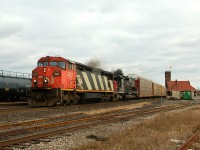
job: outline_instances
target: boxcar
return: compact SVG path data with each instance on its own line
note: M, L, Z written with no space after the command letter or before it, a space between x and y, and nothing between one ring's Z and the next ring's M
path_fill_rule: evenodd
M136 85L138 94L137 95L138 98L153 97L153 86L152 88L153 82L150 80L146 79L142 77L138 77L137 79L136 77Z

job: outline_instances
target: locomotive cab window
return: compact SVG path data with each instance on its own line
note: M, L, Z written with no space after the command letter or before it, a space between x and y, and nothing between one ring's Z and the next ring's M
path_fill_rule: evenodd
M75 69L75 64L70 62L68 62L68 70L75 70L76 68Z
M67 68L66 67L66 63L64 62L58 62L58 66L63 69Z
M48 66L48 62L38 62L38 67L43 66Z
M68 62L68 70L73 70L73 64L70 62Z
M38 62L38 67L43 66L43 62Z
M44 62L44 65L42 66L48 66L48 62Z
M57 66L57 62L50 62L50 66Z

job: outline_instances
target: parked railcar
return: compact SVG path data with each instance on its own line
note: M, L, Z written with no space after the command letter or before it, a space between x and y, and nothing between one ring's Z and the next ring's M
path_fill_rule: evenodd
M0 101L21 101L25 99L27 95L27 93L31 85L31 81L30 74L21 73L17 72L6 71L4 70L0 70Z
M62 104L67 103L71 103L75 104L86 99L90 99L97 98L103 101L109 101L113 99L113 73L105 71L101 69L95 68L76 62L71 61L62 57L54 57L46 56L38 60L37 66L32 72L32 91L30 96L27 101L29 105L33 107L40 106L52 106L58 103Z

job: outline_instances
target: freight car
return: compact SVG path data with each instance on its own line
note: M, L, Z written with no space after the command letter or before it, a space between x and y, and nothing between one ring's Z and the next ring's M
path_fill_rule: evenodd
M37 63L37 67L32 71L32 80L31 93L27 99L28 104L32 107L43 106L53 106L58 103L63 104L75 104L83 101L87 99L99 99L99 101L104 101L123 100L129 98L137 98L154 97L159 96L158 90L160 86L149 80L139 77L128 76L124 76L120 75L116 76L111 72L106 71L102 69L96 68L76 62L60 57L47 56L39 59Z
M25 99L27 95L28 89L29 89L31 85L31 81L30 74L15 72L8 71L2 70L0 70L0 101L18 101L25 100Z
M144 98L159 97L163 96L164 98L166 95L166 88L163 86L154 82L153 81L142 77L137 75L134 75L135 82L137 91L137 98ZM133 78L133 75L129 75L132 76Z

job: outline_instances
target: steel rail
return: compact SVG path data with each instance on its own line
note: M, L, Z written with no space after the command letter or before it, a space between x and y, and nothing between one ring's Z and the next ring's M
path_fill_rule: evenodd
M24 133L30 131L42 129L47 129L57 127L63 126L71 124L78 122L83 122L90 121L94 119L103 119L109 117L116 117L122 115L126 115L136 113L136 115L144 114L149 113L156 112L164 107L159 107L157 108L153 108L146 110L135 111L127 112L120 112L118 113L114 111L115 112L105 113L101 114L82 117L65 121L62 121L54 123L43 124L35 126L24 128L17 129L1 132L0 133L0 137L9 136L21 133ZM52 120L56 119L54 118L46 118L48 119L38 120L41 122ZM56 117L59 118L65 118L70 116L62 116L60 117ZM26 125L33 122L35 123L37 122L35 121L30 122L26 122ZM167 108L171 109L169 108L172 108L168 106ZM114 114L111 114L112 113Z
M161 110L159 109L167 107L168 109L172 107L173 108L175 108L175 106L164 106L166 107L162 107L152 108L147 110L137 110L132 112L128 112L124 113L125 112L115 113L119 111L114 111L109 113L105 113L99 114L102 116L96 115L88 116L84 117L80 117L76 119L72 119L70 120L64 121L53 123L44 124L36 126L29 127L27 128L23 128L12 130L1 132L0 131L0 135L1 137L6 136L8 136L16 134L23 133L34 130L49 128L57 127L66 125L71 124L78 122L89 121L93 119L103 119L105 117L110 117L114 116L115 117L119 116L123 114L124 115L135 113L137 113L141 114L142 111L143 115L145 111L148 113L150 113L151 109L153 111ZM33 123L42 122L46 121L53 120L60 118L64 118L68 117L70 116L61 116L62 117L50 118L49 118L41 120L37 120L26 122L18 123L19 126L19 124L26 125L24 124L28 125ZM113 113L115 114L110 114ZM69 115L72 116L74 115ZM9 123L8 125L10 125ZM3 127L5 127L4 125Z
M28 106L27 106L23 108L19 108L17 107L13 108L15 107L11 108L12 107L8 108L3 107L5 108L1 108L1 106L7 106L5 105L10 106L16 105L14 103L8 104L10 103L6 104L8 103L0 103L0 113L8 112L23 111L36 110L40 109L39 110L41 109L42 110L46 109L44 110L48 109L52 109L53 108L51 107L41 107L37 108L39 107L35 108L32 108ZM67 106L57 106L59 107L54 107L53 109L57 109L64 108ZM145 100L140 100L136 103L139 103L147 101L151 101L153 100L149 100L143 99ZM109 103L114 103L112 102L106 102ZM82 105L84 105L83 103Z
M107 117L102 118L94 120L91 121L97 121L96 123L92 123L84 125L81 125L73 127L69 127L61 129L60 129L53 131L42 133L35 135L31 135L22 137L9 140L5 140L0 142L0 147L4 147L6 146L15 144L24 142L29 141L36 139L45 137L50 136L57 134L66 132L67 131L72 131L78 129L80 129L95 125L95 126L107 123L118 121L122 119L125 119L131 117L135 115L136 116L142 115L142 110L141 113L135 114L135 110L134 113L133 111L134 115L129 112L124 112L127 113L127 116L123 116L126 114L122 113L121 112L122 117L116 117L112 118L107 116ZM148 113L153 113L159 111L162 107L159 109L160 108L155 109L157 110L149 109L153 112L143 111L143 115L150 114ZM185 106L180 106L178 107L174 107L177 108L181 108ZM170 107L169 110L173 109L174 108Z
M80 115L84 113L78 113L69 115L54 117L41 119L28 121L14 123L4 124L0 125L0 129L4 129L14 127L20 126L24 126L33 124L45 122L57 119L62 119L76 115ZM166 107L170 107L168 106L162 106L162 108ZM117 109L116 112L118 111ZM110 111L113 112L115 111ZM158 108L160 108L159 106Z
M190 148L194 142L198 140L200 136L200 130L199 130L191 136L178 150L186 150Z
M41 110L48 110L52 108L50 107L42 107L32 108L27 106L25 107L13 108L9 109L11 108L4 109L0 109L0 113L9 112L17 112L15 111L19 112L26 111ZM56 108L59 109L61 108Z
M34 120L27 121L14 123L4 124L0 125L0 129L13 128L11 127L25 126L34 124L39 123L50 121L58 119L64 119L70 117L74 117L80 115L84 115L84 113L74 113L76 114L72 114L63 116L59 116L55 117L47 118L42 119ZM114 113L122 110L113 110L115 111L106 112L108 113L103 113L95 115L94 116L102 115ZM168 107L173 107L173 108L177 106L178 105L170 106L172 105L168 105L166 106L151 108L151 109L155 109L159 108L157 109ZM141 111L141 110L135 110L136 114L139 111ZM151 110L149 109L147 110L143 110L142 111L146 111Z
M72 114L63 116L59 116L55 117L47 118L42 119L34 120L27 121L14 123L4 124L0 125L0 129L5 129L13 127L24 126L31 125L33 124L45 122L58 119L63 119L69 117L73 117L71 116L76 117L74 116L78 115L76 116L81 115L84 113L74 113L76 114Z
M44 110L55 109L59 109L67 107L65 106L61 106L55 107L51 108L53 107L32 107L34 108L27 106L23 107L21 106L15 107L17 106L14 107L2 108L1 104L0 106L0 113L9 112L13 112L18 111L18 112L22 111L26 111L39 110Z

